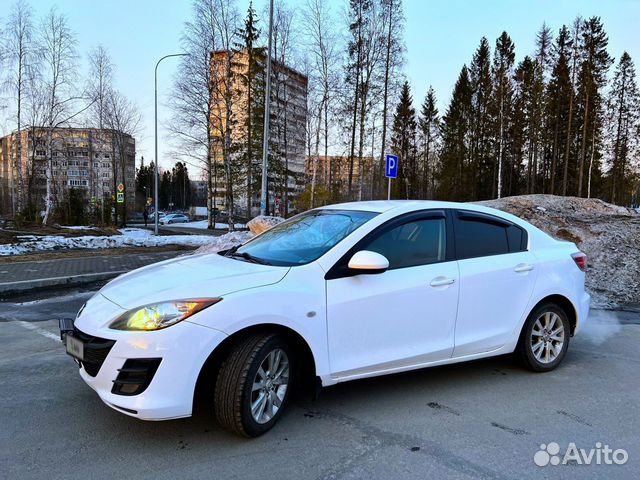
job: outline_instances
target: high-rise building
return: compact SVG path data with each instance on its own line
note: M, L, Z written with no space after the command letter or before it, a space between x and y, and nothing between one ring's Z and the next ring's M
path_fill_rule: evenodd
M78 128L55 128L52 133L51 149L52 171L52 186L54 201L60 200L70 188L78 189L82 192L86 202L97 204L110 199L115 202L118 185L122 183L128 211L133 208L135 193L135 139L128 134L108 129ZM29 128L0 138L0 215L17 214L18 176L17 161L18 147L18 135L21 135L21 166L24 201L29 202L39 209L43 209L46 195L47 173L48 163L47 130L43 128Z
M305 171L305 154L307 119L307 97L308 77L282 63L272 60L272 77L269 140L270 165L269 174L269 211L284 214L285 196L289 206L303 186ZM231 113L232 120L231 137L234 158L242 176L234 192L236 211L251 216L259 211L261 194L258 180L261 174L264 107L264 97L266 74L264 50L256 49L256 59L255 78L251 93L253 110L251 126L252 130L251 137L259 140L253 142L251 152L253 182L247 182L246 160L248 137L248 109L250 94L247 80L250 68L249 56L246 51L234 51L231 57L232 82ZM224 139L222 133L225 129L225 74L229 51L212 52L211 65L214 82L211 101L214 142L214 157L216 161L216 177L217 207L225 205L225 193L221 146ZM251 203L251 212L246 211ZM250 198L246 195L250 190Z

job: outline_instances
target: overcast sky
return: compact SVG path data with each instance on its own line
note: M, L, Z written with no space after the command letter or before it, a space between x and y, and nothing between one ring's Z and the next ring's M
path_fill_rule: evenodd
M468 63L482 36L486 36L492 47L498 35L505 29L515 41L517 60L533 51L536 32L545 21L555 33L563 23L570 24L576 16L601 16L609 37L609 53L617 59L627 49L637 66L640 62L640 0L439 0L404 0L406 20L405 37L407 47L405 73L412 86L415 106L419 107L429 85L434 86L442 113L451 95L451 90L463 64ZM55 5L68 16L70 24L77 36L79 49L83 55L83 68L86 68L86 52L101 43L109 50L116 68L116 85L138 105L143 115L144 128L137 142L137 161L144 155L146 163L153 158L153 71L156 60L164 55L179 52L179 37L184 22L189 18L191 1L187 0L114 0L101 1L72 0L31 0L37 14L42 14ZM168 112L163 103L170 91L171 78L177 63L176 58L163 61L159 78L160 102L160 166L170 166L174 161L167 156L170 150L162 123ZM341 21L348 0L331 0L331 4ZM255 0L254 5L260 14L263 10L266 0ZM289 0L290 5L304 6L305 0ZM249 0L240 0L240 8L245 12ZM7 15L4 8L0 16Z

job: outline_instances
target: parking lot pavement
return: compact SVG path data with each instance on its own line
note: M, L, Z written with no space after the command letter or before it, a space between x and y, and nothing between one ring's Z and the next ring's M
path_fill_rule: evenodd
M53 318L73 315L92 292L77 291L19 304L0 302L0 478L143 478L280 479L513 478L640 478L640 438L638 434L640 403L640 316L636 313L594 312L590 324L573 340L567 358L557 371L539 375L522 370L507 357L431 369L348 383L325 389L318 400L297 399L274 430L255 440L242 439L218 429L211 415L165 422L141 422L108 409L79 377L74 362L63 353ZM569 442L589 451L599 442L629 452L626 465L581 465L535 466L533 459L542 444L559 443L563 454Z
M161 252L129 253L121 255L88 255L66 258L10 263L0 265L0 299L5 295L60 285L68 286L89 283L109 279L134 269L185 254L185 251L165 251Z

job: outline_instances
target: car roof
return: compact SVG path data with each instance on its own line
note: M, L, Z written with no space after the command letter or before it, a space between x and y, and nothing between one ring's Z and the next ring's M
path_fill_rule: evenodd
M383 213L395 209L401 209L405 211L428 209L449 208L464 209L487 212L489 211L503 213L495 209L470 203L429 200L375 200L371 201L349 202L323 206L319 209L353 210Z

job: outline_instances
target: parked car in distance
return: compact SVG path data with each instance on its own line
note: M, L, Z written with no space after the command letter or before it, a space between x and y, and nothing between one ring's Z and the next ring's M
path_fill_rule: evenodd
M163 225L181 223L188 223L189 219L186 215L177 213L169 214L159 217L159 223Z
M128 219L129 222L135 223L139 223L144 222L144 216L143 212L137 211L131 213Z
M588 315L590 296L584 291L586 257L573 243L557 241L530 224L510 214L479 205L430 201L372 201L333 205L311 210L277 225L239 247L216 253L177 258L134 270L108 283L82 307L73 325L60 321L67 352L78 362L81 376L108 406L128 415L149 421L191 416L195 392L213 392L208 400L221 426L250 438L265 433L279 419L296 385L324 387L356 379L513 353L534 373L554 370L565 358L570 341Z

